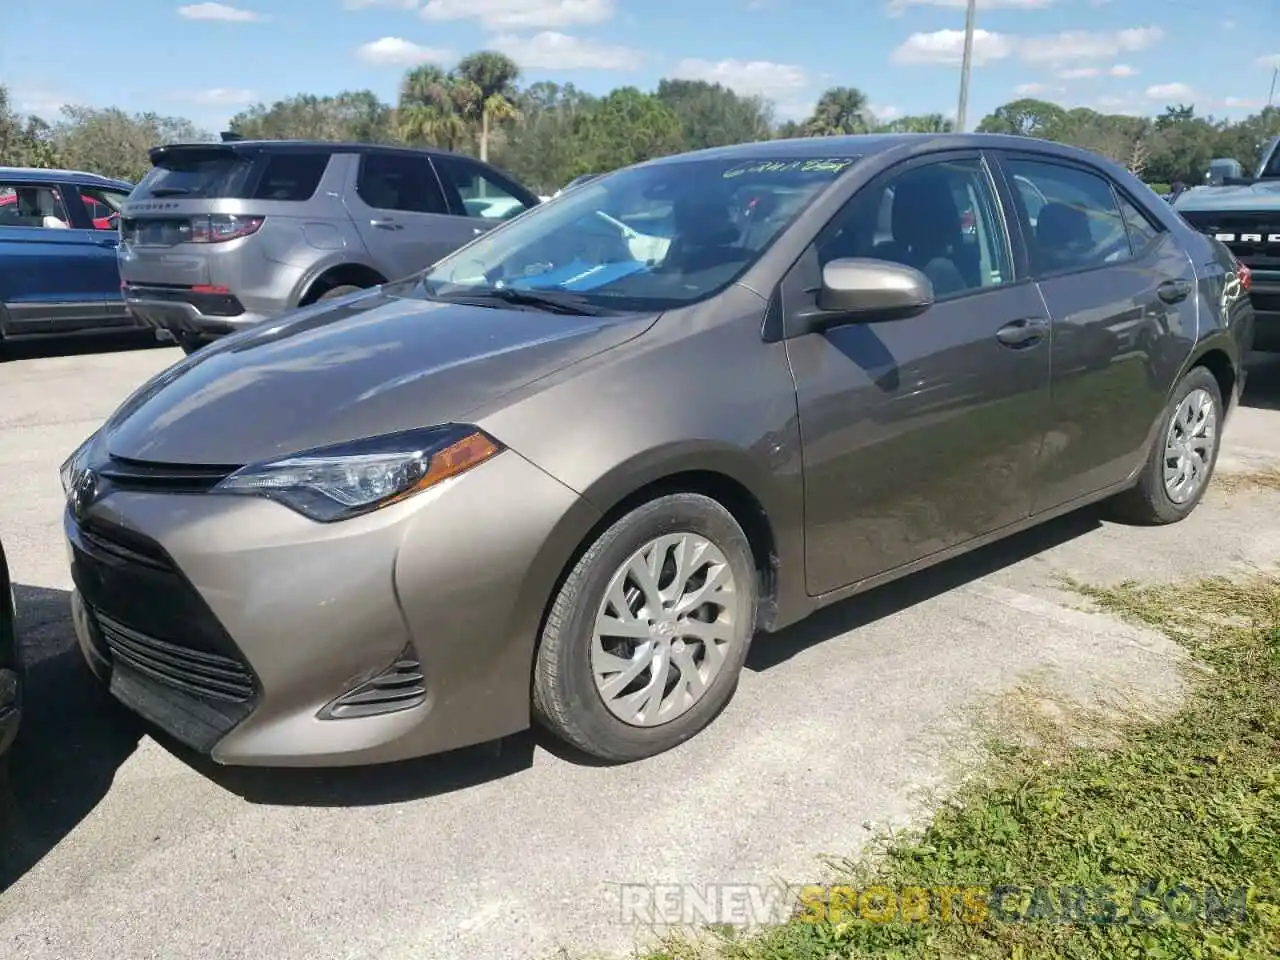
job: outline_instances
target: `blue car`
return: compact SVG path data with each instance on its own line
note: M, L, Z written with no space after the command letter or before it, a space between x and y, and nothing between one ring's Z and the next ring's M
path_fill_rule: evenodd
M133 187L129 183L88 173L57 170L0 167L0 341L141 327L127 310L122 296L116 256L119 236L117 211Z

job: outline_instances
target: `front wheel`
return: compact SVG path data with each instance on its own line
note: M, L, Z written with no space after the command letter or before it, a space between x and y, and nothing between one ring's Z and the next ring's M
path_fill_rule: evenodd
M535 717L559 737L589 755L611 762L628 762L661 753L690 738L711 723L732 696L754 632L757 588L750 543L732 515L715 500L698 494L680 493L656 498L625 515L599 536L573 568L555 599L543 629L532 682Z
M1173 523L1182 520L1192 512L1203 497L1211 478L1219 452L1224 415L1224 403L1217 380L1205 367L1193 367L1178 383L1163 417L1156 441L1135 486L1114 498L1112 505L1117 518L1135 523L1152 525Z

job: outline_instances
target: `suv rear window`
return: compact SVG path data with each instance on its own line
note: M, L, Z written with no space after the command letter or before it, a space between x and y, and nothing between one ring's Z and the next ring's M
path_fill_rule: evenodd
M249 157L235 151L214 148L210 149L179 149L162 156L135 189L130 199L255 199L279 201L304 201L314 195L331 155L328 151L300 152L267 152Z

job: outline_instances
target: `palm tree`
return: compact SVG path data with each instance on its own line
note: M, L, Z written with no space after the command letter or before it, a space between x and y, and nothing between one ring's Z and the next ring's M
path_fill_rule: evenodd
M806 134L812 136L830 136L865 133L870 131L872 121L866 95L859 89L852 87L833 87L823 93L811 116L804 126Z
M487 161L489 137L494 125L512 120L517 117L515 84L519 77L519 68L513 60L503 54L490 51L482 51L465 56L455 67L452 76L458 87L458 111L463 118L479 128L479 156L482 161Z
M395 120L396 136L408 143L425 143L455 150L466 142L469 131L467 123L459 111L460 90L457 82L437 67L426 65L409 70L402 81Z

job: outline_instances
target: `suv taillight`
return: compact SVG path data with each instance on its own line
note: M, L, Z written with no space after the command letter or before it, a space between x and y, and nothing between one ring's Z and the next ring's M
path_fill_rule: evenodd
M237 239L254 234L261 226L266 218L254 216L244 216L225 214L216 214L207 216L195 217L190 220L190 235L187 242L198 243L218 243Z

